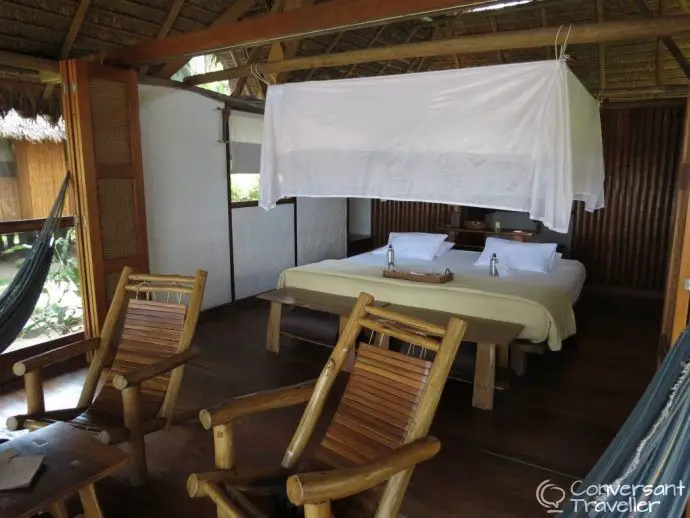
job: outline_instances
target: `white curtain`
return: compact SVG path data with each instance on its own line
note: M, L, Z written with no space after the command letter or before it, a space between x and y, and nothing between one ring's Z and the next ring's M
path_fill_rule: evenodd
M260 206L271 209L277 200L285 196L356 197L435 202L529 212L531 217L560 232L567 232L573 199L583 199L589 211L603 206L603 158L598 104L560 60L382 77L300 83L270 86L267 97L262 148Z

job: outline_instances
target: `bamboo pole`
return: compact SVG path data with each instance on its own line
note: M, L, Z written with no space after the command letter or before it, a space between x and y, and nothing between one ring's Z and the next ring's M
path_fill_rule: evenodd
M447 39L403 44L383 47L297 58L252 65L259 73L272 74L306 69L352 65L356 63L407 59L419 57L431 57L441 55L489 52L501 50L533 48L565 43L567 32L561 29L559 35L559 26L465 36ZM648 39L681 34L690 32L690 15L681 15L658 17L654 19L611 21L573 25L567 40L569 45ZM233 78L245 77L251 74L250 67L241 67L187 77L184 82L195 85Z
M311 436L324 407L329 392L338 374L350 353L350 348L355 347L355 343L361 331L360 319L365 313L366 306L373 304L374 297L363 292L358 298L353 308L348 321L326 365L317 380L314 390L281 463L283 467L288 468L293 467L299 460Z

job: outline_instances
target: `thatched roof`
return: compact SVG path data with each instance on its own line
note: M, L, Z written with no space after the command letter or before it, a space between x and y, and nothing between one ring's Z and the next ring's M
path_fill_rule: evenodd
M13 0L0 3L0 48L7 51L44 58L80 57L160 37L195 31L208 27L218 21L226 21L229 13L238 15L236 5L251 5L240 15L240 19L262 16L271 11L279 0L256 0L247 4L246 0L64 0ZM659 15L672 15L686 12L687 0L493 0L493 9L465 9L452 14L427 17L303 39L295 44L293 55L301 57L472 35L508 32L543 27L617 20L650 19ZM690 71L690 37L676 37L598 44L569 45L567 51L572 69L590 90L606 99L616 96L624 98L676 97L685 95L688 79L678 62L683 62ZM289 72L285 74L284 80L297 81L394 74L553 58L553 45L541 48L394 60ZM249 61L266 62L271 44L255 49L242 49L222 52L216 55L224 68L243 66ZM40 84L46 78L0 66L0 79L19 79ZM264 97L265 85L251 76L238 93L260 98ZM171 77L170 67L146 66L146 74ZM46 113L39 96L33 96L40 113ZM675 46L675 54L669 51L669 44ZM238 80L230 80L231 90ZM312 0L319 4L329 0Z
M59 142L64 141L66 137L64 121L60 119L57 124L52 124L48 119L41 115L34 118L28 118L20 116L15 110L10 110L5 116L0 118L0 138L12 140L22 140L34 142Z

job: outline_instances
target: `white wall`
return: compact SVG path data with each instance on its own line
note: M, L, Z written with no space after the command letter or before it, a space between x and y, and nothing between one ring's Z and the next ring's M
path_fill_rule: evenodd
M220 142L220 113L216 110L223 104L200 95L164 87L141 85L139 89L142 147L150 262L151 272L189 274L200 268L208 271L203 309L217 306L231 301L231 290L225 147Z
M355 234L368 236L371 235L371 199L367 198L349 198L349 232L351 235Z
M347 251L347 200L342 198L297 198L297 237L298 265L307 264L327 259L338 259L346 257Z
M236 299L242 299L258 293L276 288L278 278L282 270L294 266L294 204L282 204L269 211L256 207L235 208L232 212L235 295Z

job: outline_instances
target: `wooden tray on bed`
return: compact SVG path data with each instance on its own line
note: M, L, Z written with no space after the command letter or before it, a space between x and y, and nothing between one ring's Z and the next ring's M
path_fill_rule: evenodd
M447 268L444 273L420 273L408 271L392 269L383 269L382 272L383 277L399 279L417 282L436 284L446 283L450 281L454 278L454 274Z

